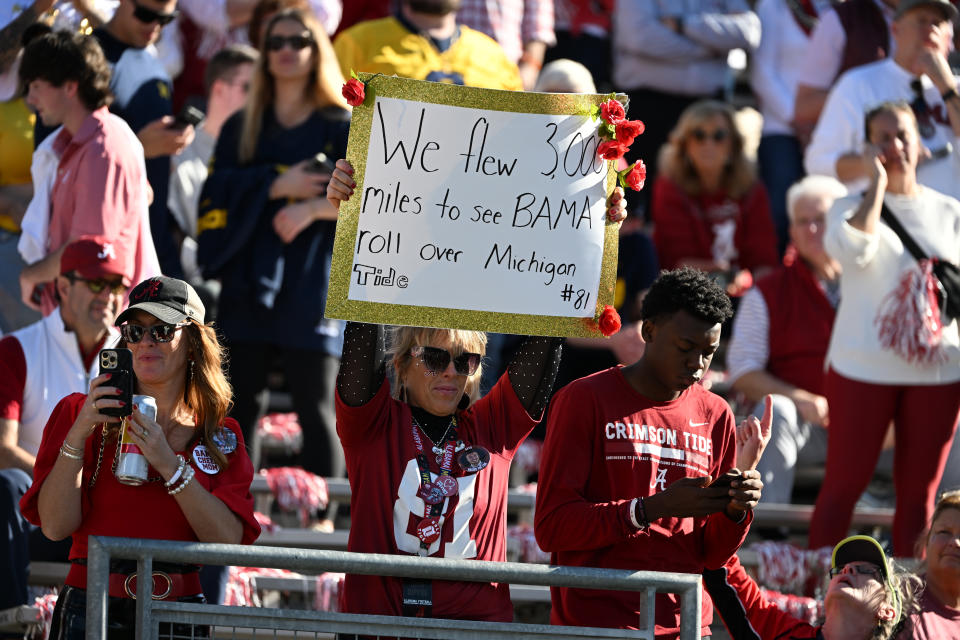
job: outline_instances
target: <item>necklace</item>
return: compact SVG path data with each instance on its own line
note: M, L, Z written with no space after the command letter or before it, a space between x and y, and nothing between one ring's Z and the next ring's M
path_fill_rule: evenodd
M116 475L118 460L121 449L121 432L116 433L116 447L112 464L112 470L115 476ZM148 476L145 482L149 483L152 482L161 482L163 479L159 473L155 476ZM124 418L125 423L128 418ZM101 459L102 457L102 449L101 447ZM97 467L99 471L99 461ZM147 468L152 469L152 466Z
M449 433L451 428L455 426L456 420L454 416L452 416L439 440L435 442L414 416L412 416L413 422L417 427L427 438L431 443L434 455L441 456L445 450L439 445L445 442Z

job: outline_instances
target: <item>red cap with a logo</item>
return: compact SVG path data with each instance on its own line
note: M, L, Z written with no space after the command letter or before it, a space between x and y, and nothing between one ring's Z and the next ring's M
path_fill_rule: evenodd
M81 277L88 279L109 278L117 275L121 276L125 285L129 286L131 278L129 263L119 245L100 236L84 236L68 244L61 257L60 264L61 276L74 272Z

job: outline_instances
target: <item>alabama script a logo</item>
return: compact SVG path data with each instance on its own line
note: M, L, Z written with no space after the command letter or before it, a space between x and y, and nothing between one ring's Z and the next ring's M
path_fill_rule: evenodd
M660 491L665 491L665 485L667 469L658 469L656 478L652 484L651 482L650 488L653 489L659 485Z

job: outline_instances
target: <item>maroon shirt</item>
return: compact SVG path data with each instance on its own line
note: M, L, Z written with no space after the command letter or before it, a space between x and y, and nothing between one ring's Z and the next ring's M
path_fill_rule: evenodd
M925 590L919 601L921 610L909 618L904 629L898 637L902 640L955 640L960 639L960 610L947 607L936 599L929 591Z
M358 407L347 406L337 394L337 429L343 446L351 488L351 527L347 550L354 552L413 555L418 552L420 543L414 532L424 515L424 501L416 495L420 485L410 406L391 397L389 381L385 379L374 399ZM505 373L491 391L467 410L457 413L459 439L486 448L490 454L489 466L472 475L462 473L455 462L453 473L459 483L459 494L444 500L440 521L441 535L429 548L430 557L506 561L506 502L510 464L518 447L535 425L516 395ZM444 581L433 583L433 617L499 621L513 621L513 609L507 584ZM401 580L393 578L347 574L341 604L344 612L401 615ZM429 440L420 433L434 479L440 471Z

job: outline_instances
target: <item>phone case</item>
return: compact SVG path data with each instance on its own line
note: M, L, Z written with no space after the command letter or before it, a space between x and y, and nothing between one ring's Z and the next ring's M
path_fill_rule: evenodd
M123 348L102 349L99 354L99 374L110 373L111 377L104 385L120 388L121 392L115 399L123 400L125 404L121 407L104 408L100 412L106 415L124 417L132 413L133 378L132 353L129 349Z

